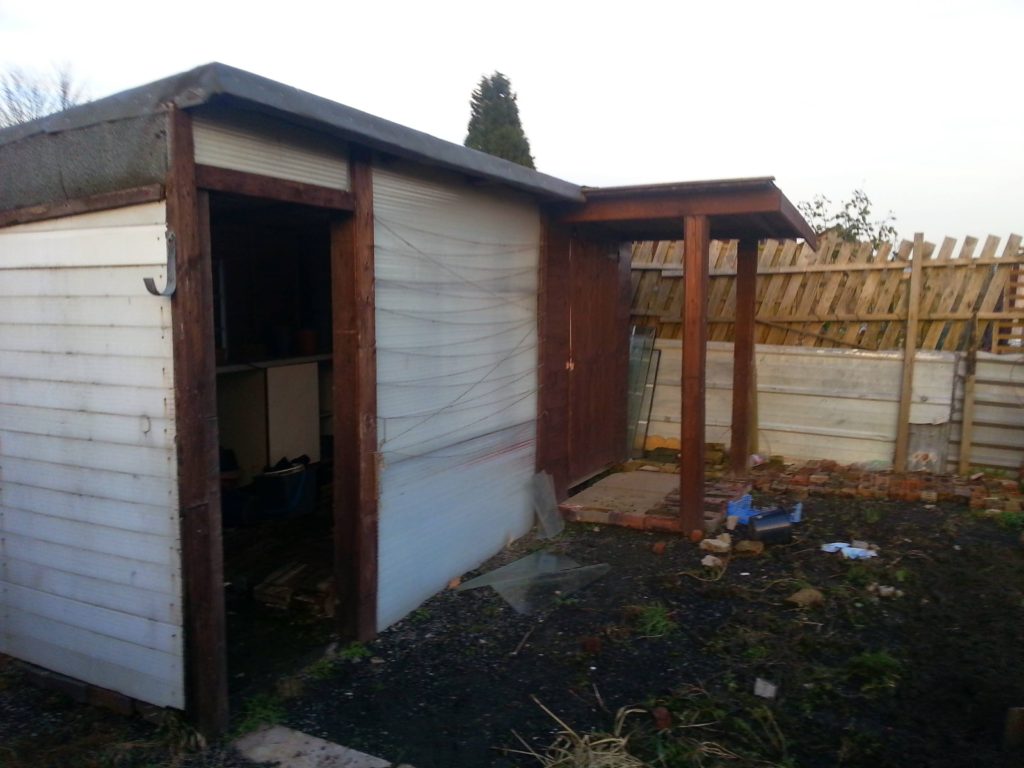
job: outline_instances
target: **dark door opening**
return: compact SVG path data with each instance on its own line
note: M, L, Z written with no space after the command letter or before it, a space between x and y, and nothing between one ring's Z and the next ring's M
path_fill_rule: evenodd
M221 460L221 492L229 693L234 702L264 688L318 656L335 633L336 589L334 579L333 458L334 450L331 247L331 226L339 212L255 198L215 193L210 195L210 239L213 294L218 430Z

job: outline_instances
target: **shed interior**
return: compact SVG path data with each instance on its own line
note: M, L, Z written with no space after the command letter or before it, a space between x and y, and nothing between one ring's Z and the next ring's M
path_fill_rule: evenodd
M227 618L229 680L234 695L265 676L294 663L306 640L312 650L333 630L334 602L332 509L333 463L330 241L330 211L256 198L217 193L210 195L210 230L218 422ZM295 632L296 620L303 624L303 632Z

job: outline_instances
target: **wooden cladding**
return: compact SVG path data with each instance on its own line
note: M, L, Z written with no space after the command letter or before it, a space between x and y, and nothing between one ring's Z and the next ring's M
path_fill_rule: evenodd
M905 241L893 252L886 244L876 251L868 244L846 243L824 237L818 251L792 241L763 243L758 256L755 337L757 343L836 348L901 349L905 343L910 294L911 242ZM918 349L953 351L966 349L970 319L976 315L983 347L999 351L1000 337L1004 348L1019 352L1011 327L1020 328L1024 315L1024 294L1018 299L1018 276L1024 260L1021 237L1013 234L1002 245L999 237L965 238L958 249L956 239L945 237L939 246L924 243L917 335ZM660 338L680 339L683 298L683 242L642 242L634 245L632 271L632 316L636 324L655 328ZM710 249L709 340L733 341L736 316L736 241L713 241Z

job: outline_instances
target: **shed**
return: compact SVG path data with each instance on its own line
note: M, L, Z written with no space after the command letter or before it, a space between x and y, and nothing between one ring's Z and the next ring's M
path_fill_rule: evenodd
M592 190L577 186L221 64L212 64L0 133L0 651L109 692L153 705L187 710L206 733L227 723L227 688L222 525L234 493L225 482L224 447L236 481L268 476L264 467L302 454L327 472L337 616L343 634L367 640L531 527L531 478L538 469L552 472L559 493L625 457L630 240L687 237L685 328L682 515L699 516L703 473L703 380L708 238L741 237L740 276L751 282L758 238L814 236L770 178ZM750 345L737 344L737 377L749 371ZM303 482L280 480L291 504L303 493ZM742 435L733 453L746 456Z

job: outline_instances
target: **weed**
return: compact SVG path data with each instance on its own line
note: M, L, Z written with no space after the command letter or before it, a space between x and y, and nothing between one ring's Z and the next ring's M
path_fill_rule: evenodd
M877 524L881 519L882 515L882 511L880 507L871 505L865 508L864 511L864 519L867 524L872 525Z
M337 658L348 661L359 661L370 657L372 653L365 645L359 642L353 642L338 651Z
M333 676L335 669L334 660L328 657L324 657L309 665L303 672L308 677L315 680L326 680Z
M417 623L423 622L430 618L431 612L425 608L419 608L412 612L409 617L410 621Z
M638 752L649 758L649 765L671 768L684 768L733 764L765 766L791 766L788 756L788 744L771 710L762 704L746 706L738 702L735 693L720 701L700 687L690 686L676 692L662 704L671 711L675 727L659 731L640 739L637 744Z
M771 655L770 649L762 645L755 645L747 648L743 653L744 658L751 662L757 662L762 661Z
M859 683L861 692L871 694L894 690L897 686L902 676L903 666L901 662L886 651L866 651L850 659L847 663L847 671L850 678Z
M865 564L857 562L852 562L845 575L845 580L854 586L864 588L878 579L871 567Z
M1024 531L1024 512L1018 511L1019 512L1003 511L996 519L998 524L1003 527L1015 531Z
M278 696L269 694L259 694L246 700L243 704L239 721L235 729L236 736L241 736L264 725L272 725L277 723L285 716L285 710L282 701Z
M653 638L667 635L674 631L677 627L676 623L670 618L670 612L661 602L654 602L640 608L636 616L636 627L643 637Z

